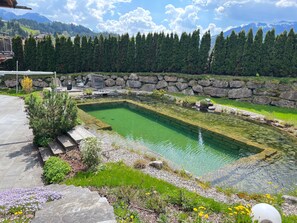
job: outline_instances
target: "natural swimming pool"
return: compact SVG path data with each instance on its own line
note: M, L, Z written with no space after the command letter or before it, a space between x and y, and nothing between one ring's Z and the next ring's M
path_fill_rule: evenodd
M80 106L84 111L112 126L112 129L127 139L136 141L144 145L152 151L161 155L180 167L191 172L197 176L201 176L207 173L215 171L244 157L252 155L256 153L255 149L250 148L246 145L239 145L226 139L223 141L215 136L197 127L196 129L190 129L186 126L175 123L170 120L156 116L138 108L121 103L119 104Z

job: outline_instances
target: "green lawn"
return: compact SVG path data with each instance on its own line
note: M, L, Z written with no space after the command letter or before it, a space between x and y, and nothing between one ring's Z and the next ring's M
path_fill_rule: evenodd
M278 119L283 121L289 124L291 124L297 127L297 109L289 108L285 108L267 105L262 105L254 104L247 102L242 102L234 100L222 98L211 98L211 99L215 104L219 104L231 107L248 111L263 115L269 119ZM202 96L186 96L182 94L176 94L176 93L172 95L174 95L183 98L187 98L187 100L192 101L192 102L201 100L208 97Z
M217 202L212 199L203 197L193 192L175 186L167 182L152 177L137 170L131 168L120 162L121 163L109 163L97 173L79 173L73 178L66 180L66 185L71 185L87 187L90 186L103 189L105 191L109 190L113 197L112 201L118 220L126 219L133 212L129 211L129 206L136 202L139 207L154 211L161 217L165 218L167 214L169 215L164 207L174 207L181 212L179 212L179 216L185 216L188 220L183 222L195 222L193 221L188 221L196 217L195 209L201 207L205 208L204 213L211 215L215 213L220 214L223 222L238 222L235 217L229 215L230 211L227 209L236 207L219 202ZM283 216L283 223L292 223L297 221L297 216ZM249 220L245 221L240 221L243 223L252 222ZM137 217L137 222L141 222L141 219ZM278 203L273 203L274 206L278 207ZM259 202L265 202L265 200L259 200ZM261 199L266 199L263 195Z

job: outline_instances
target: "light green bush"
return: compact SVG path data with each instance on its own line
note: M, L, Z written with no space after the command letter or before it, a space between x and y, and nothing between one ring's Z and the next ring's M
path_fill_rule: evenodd
M58 157L51 157L45 162L44 169L44 177L47 183L58 183L62 181L65 177L71 170L71 168L69 164Z
M91 137L84 139L81 143L80 148L82 155L82 160L83 162L89 169L94 170L95 170L97 166L100 162L100 159L101 145L97 138Z

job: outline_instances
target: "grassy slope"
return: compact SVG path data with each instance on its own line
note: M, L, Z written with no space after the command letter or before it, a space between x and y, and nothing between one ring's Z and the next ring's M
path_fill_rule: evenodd
M278 119L283 121L289 124L291 124L297 127L297 109L277 107L268 105L262 105L254 104L247 102L242 102L234 100L222 98L211 98L211 99L215 104L219 104L235 108L252 112L263 115L269 119ZM176 94L176 93L172 95L174 95L182 98L186 98L190 101L198 101L202 99L207 98L206 96L188 96L181 94Z
M26 32L31 35L36 35L40 34L40 31L38 30L34 30L22 25L20 25L21 29L22 29Z

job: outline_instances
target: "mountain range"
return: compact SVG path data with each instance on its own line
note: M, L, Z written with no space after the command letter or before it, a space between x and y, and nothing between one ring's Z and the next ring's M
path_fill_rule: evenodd
M26 13L22 15L16 15L15 13L11 12L1 9L0 10L0 18L2 18L2 20L8 21L13 20L24 19L31 20L35 21L39 23L49 23L52 21L48 19L48 18L37 13Z
M275 29L275 31L276 35L277 35L285 31L289 32L289 30L293 28L295 32L296 30L297 32L297 22L280 21L282 22L272 23L251 23L244 25L236 27L231 28L224 32L224 35L225 37L230 35L233 30L237 33L243 30L247 33L250 29L252 29L254 34L255 35L258 29L261 28L263 29L263 33L265 34L270 30Z

